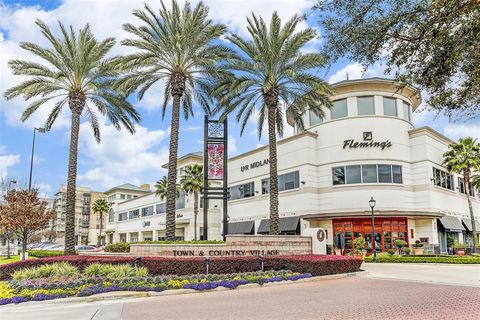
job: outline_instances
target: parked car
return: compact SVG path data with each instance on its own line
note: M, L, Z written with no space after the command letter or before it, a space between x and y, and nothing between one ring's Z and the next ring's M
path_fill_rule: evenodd
M96 250L96 247L95 246L83 245L78 245L80 246L75 246L75 250L78 251L89 251Z

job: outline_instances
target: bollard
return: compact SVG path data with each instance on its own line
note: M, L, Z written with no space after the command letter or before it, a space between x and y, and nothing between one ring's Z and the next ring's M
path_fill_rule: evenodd
M263 255L259 255L260 262L261 266L261 270L263 273L264 269L264 259L265 259Z
M141 261L141 257L136 257L134 263L135 268L136 268L140 265Z
M210 264L210 257L206 256L205 259L205 274L207 275L209 274Z

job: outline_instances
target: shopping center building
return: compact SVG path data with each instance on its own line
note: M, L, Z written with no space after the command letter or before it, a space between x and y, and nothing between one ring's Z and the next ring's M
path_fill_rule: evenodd
M402 239L411 244L419 239L430 251L447 252L447 237L454 237L457 242L471 242L469 212L462 177L448 174L442 164L442 156L452 141L429 127L413 128L411 117L421 101L418 89L386 79L373 78L343 81L333 85L335 95L331 97L334 107L326 111L323 119L308 110L303 116L305 131L297 128L291 118L286 120L294 127L295 134L277 142L279 185L280 229L283 234L301 234L308 227L323 227L327 233L327 243L332 244L334 235L340 233L345 237L347 249L355 237L363 237L371 244L372 223L369 202L372 196L377 202L374 209L376 241L378 249L386 250L393 247L394 240ZM269 232L269 183L268 146L264 146L229 159L228 170L230 197L228 204L229 234L264 234ZM152 193L113 205L107 225L107 242L163 239L165 230L165 201ZM184 239L194 239L193 197L183 193L177 203L177 237ZM209 207L209 239L221 238L221 204L213 202ZM193 163L203 163L202 155L194 153L180 158L178 166L180 176L184 167ZM480 200L473 191L473 210L480 221ZM202 234L202 213L197 220L197 234Z

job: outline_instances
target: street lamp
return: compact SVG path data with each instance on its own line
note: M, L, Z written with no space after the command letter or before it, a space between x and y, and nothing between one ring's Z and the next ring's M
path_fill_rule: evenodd
M369 205L371 208L372 227L372 246L373 258L373 262L376 262L376 258L375 241L375 233L374 226L375 228L374 221L374 208L376 204L376 202L373 198L373 195L369 201Z
M31 154L30 170L29 177L29 184L28 189L30 192L31 188L32 180L33 162L35 145L35 141L36 131L40 132L38 133L43 133L47 130L44 128L36 128L35 126L33 133L32 149Z

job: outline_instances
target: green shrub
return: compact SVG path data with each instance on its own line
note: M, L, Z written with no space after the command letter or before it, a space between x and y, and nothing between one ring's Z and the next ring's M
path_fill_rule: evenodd
M402 250L405 254L409 255L411 253L411 249L407 247L403 247L405 248L402 248Z
M394 256L396 252L394 249L390 249L386 252L388 252L389 256Z
M60 250L27 250L28 256L33 257L40 258L58 256L62 256L64 255L64 251Z
M97 263L93 263L85 268L83 272L85 276L90 277L99 277L99 276L117 279L119 278L138 277L145 277L149 274L147 268L143 267L135 267L127 264L123 264L117 265Z
M415 248L419 248L423 247L423 244L418 240L416 240L414 244L412 246Z
M400 249L401 248L407 247L407 242L403 240L396 240L395 239L394 244L395 247Z
M376 262L381 263L440 263L463 264L480 264L480 258L472 256L401 256L397 255L391 256L390 255L383 253L377 255ZM367 262L372 262L372 256L367 256L364 261Z
M116 243L111 243L106 245L104 249L105 252L117 252L126 253L130 252L130 244L125 242L120 242Z
M358 237L353 240L354 253L355 252L357 254L362 253L364 250L365 245L365 241L363 237Z
M38 279L39 278L48 278L71 277L80 275L78 268L69 264L65 262L58 262L58 263L42 265L37 267L30 268L26 268L22 270L16 271L13 273L12 278L15 280Z

